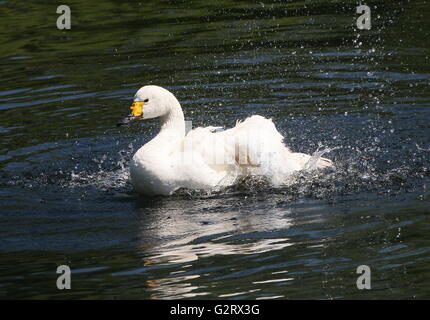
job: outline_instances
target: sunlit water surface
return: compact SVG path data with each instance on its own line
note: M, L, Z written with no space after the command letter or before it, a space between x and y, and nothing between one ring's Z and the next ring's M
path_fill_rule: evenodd
M430 158L430 36L430 5L424 1L367 1L372 10L372 30L358 30L355 25L355 1L264 1L253 4L243 1L197 1L95 2L74 1L70 3L73 18L71 31L56 30L56 2L39 3L1 0L0 59L0 298L123 298L327 299L430 298L429 162ZM325 155L335 161L335 167L324 172L296 174L289 187L277 188L250 179L224 191L209 193L182 190L171 197L143 198L133 193L128 177L128 161L135 151L157 133L158 121L149 121L125 128L116 128L114 124L126 114L135 91L144 84L158 84L171 90L181 102L187 119L195 126L208 125L233 126L235 121L256 113L272 119L292 150L311 154L324 147L333 150ZM60 291L56 289L56 267L64 263L72 269L72 290ZM368 265L371 269L372 290L357 290L357 266Z

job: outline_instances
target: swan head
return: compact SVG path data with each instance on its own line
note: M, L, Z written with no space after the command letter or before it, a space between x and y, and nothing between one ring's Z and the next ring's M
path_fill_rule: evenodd
M171 111L172 105L179 103L173 94L164 88L154 85L148 85L140 88L136 93L134 97L133 102L130 108L132 112L127 117L117 124L117 126L123 125L133 121L161 117L168 114Z

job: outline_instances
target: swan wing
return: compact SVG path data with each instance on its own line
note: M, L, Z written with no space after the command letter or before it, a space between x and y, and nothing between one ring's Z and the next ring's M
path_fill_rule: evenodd
M207 164L216 170L228 170L234 167L238 167L261 166L264 157L282 151L288 150L284 145L282 135L277 131L275 126L272 121L260 116L252 116L241 122L237 122L235 127L222 131L217 131L221 127L200 127L190 131L185 138L185 147L201 155Z

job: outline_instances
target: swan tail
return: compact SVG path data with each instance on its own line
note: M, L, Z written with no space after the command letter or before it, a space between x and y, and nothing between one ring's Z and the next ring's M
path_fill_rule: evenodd
M333 161L327 158L319 158L317 162L317 169L322 169L327 168L333 166Z
M307 170L324 169L332 166L333 162L329 159L316 156L313 156L302 153L293 153L286 149L285 152L285 160L286 164L292 171Z

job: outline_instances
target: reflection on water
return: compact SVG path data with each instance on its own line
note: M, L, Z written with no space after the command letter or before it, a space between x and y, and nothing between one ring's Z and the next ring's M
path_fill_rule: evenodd
M277 239L243 239L239 244L234 241L235 235L242 230L246 230L250 233L263 232L266 230L287 229L292 223L291 218L288 218L288 212L282 212L277 214L272 212L269 217L265 214L265 221L260 221L262 214L248 215L239 219L235 216L235 211L231 214L224 212L222 217L210 216L211 220L196 221L194 215L191 219L189 214L184 214L183 210L171 210L168 214L174 216L172 223L166 225L164 218L161 218L163 225L157 226L158 221L153 221L155 234L145 228L143 232L148 235L158 238L170 238L172 239L168 244L149 247L145 246L145 251L149 250L155 254L151 258L156 264L171 263L190 262L196 260L200 257L210 257L214 255L253 254L263 253L269 251L281 249L290 245L289 239L275 238ZM181 235L180 239L173 239L178 236ZM233 216L229 219L225 219L229 216Z
M279 230L288 228L292 223L287 212L271 213L268 218L264 213L267 220L261 221L261 213L256 215L242 214L223 212L222 217L212 216L210 222L205 220L197 221L194 213L184 214L183 210L174 209L164 212L174 217L172 224L164 224L166 217L162 215L158 221L154 221L153 225L155 234L147 230L145 225L142 233L159 239L180 238L161 244L145 245L142 250L149 255L144 260L144 266L158 265L157 266L181 265L182 267L170 272L168 277L154 281L151 291L155 291L153 297L187 297L194 298L198 296L211 294L208 292L199 292L207 286L193 286L188 280L198 278L201 274L194 274L197 270L189 270L192 266L192 262L217 256L226 255L240 256L245 255L257 255L278 250L293 245L288 238L278 238L270 239L260 238L257 233L272 230L274 225ZM229 268L229 265L205 268L202 277L209 272ZM141 268L127 273L141 273ZM247 234L240 233L247 229Z
M0 31L0 251L0 298L207 298L243 299L428 298L429 250L429 139L430 75L429 4L424 1L368 1L372 11L372 29L368 31L355 29L355 1L264 1L260 3L227 0L182 2L152 1L137 3L133 1L73 2L71 31L56 30L55 4L30 3L26 1L0 2L4 27ZM156 133L158 122L150 121L119 130L114 125L125 115L134 92L144 84L157 84L172 90L182 104L187 120L193 120L193 126L214 125L228 127L253 113L272 118L291 150L310 154L327 149L336 166L328 171L294 175L291 185L276 189L260 181L246 180L231 188L212 194L182 190L170 198L138 198L128 182L128 162L133 153ZM55 289L56 265L71 265L73 291L59 292ZM364 264L372 268L372 291L358 291L355 285L357 266Z

